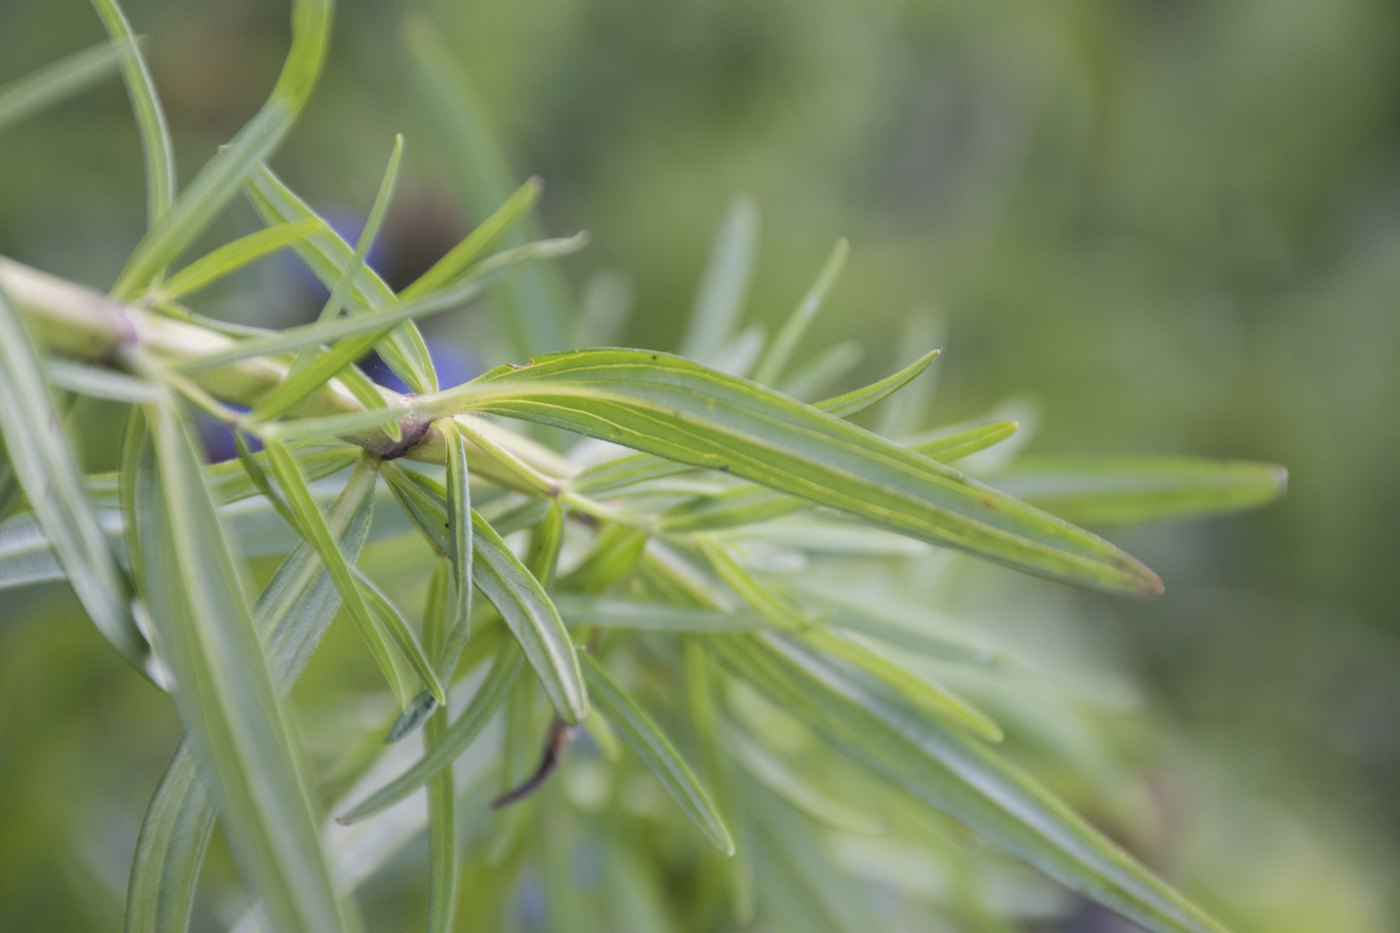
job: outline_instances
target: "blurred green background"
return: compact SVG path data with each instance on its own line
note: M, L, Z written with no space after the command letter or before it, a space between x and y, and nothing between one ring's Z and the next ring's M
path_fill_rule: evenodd
M1084 454L1195 454L1280 461L1292 471L1288 498L1261 511L1208 523L1151 527L1115 537L1167 579L1167 597L1141 606L1077 596L1072 603L1148 687L1148 707L1134 714L1164 736L1159 766L1174 780L1162 870L1242 930L1386 930L1400 928L1394 890L1400 834L1400 414L1400 6L1386 0L1026 2L516 0L510 4L366 0L341 5L327 76L276 167L306 198L352 227L371 199L395 132L408 136L407 159L380 264L402 284L477 220L453 206L451 174L416 103L400 36L411 19L427 24L453 49L512 153L517 173L545 178L544 225L550 232L592 231L592 247L563 266L574 293L603 306L631 297L621 342L669 348L679 335L712 239L732 196L749 195L763 218L749 314L773 327L800 296L838 235L852 240L852 259L806 349L854 338L866 351L848 385L944 345L928 419L943 423L983 414L1010 397L1036 424L1029 451ZM127 673L57 587L3 596L17 623L0 627L0 919L53 914L53 929L116 929L123 860L177 727L163 699ZM109 285L145 222L139 146L120 81L112 80L0 137L0 253L101 288ZM177 140L183 180L256 109L275 76L287 40L287 3L129 0ZM0 84L103 38L97 17L80 0L0 0ZM218 312L266 324L315 313L288 290L286 266L245 275ZM501 362L471 351L480 321L437 331L473 365ZM96 466L110 461L109 437L94 423L86 451ZM240 205L217 235L252 229L252 211Z

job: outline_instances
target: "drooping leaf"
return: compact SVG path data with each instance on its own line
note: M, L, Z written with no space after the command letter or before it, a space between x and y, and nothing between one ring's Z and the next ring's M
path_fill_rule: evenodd
M734 854L734 843L722 817L705 789L658 726L635 702L591 655L585 655L585 664L593 694L604 714L622 739L647 765L686 815L715 847L726 855Z
M474 545L476 553L476 585L501 614L518 641L552 705L563 719L572 724L580 722L588 713L588 695L579 666L578 656L554 605L536 579L509 549L491 525L474 512Z
M416 639L403 621L346 559L335 540L294 459L284 447L274 442L267 444L268 463L282 488L301 534L316 550L337 588L362 638L402 705L407 705L413 693L403 682L390 645L395 642L428 690L441 702L445 699L442 686Z
M506 545L492 525L473 510L473 581L479 590L498 611L522 648L552 705L565 721L576 724L587 714L588 701L575 650L556 608L536 579ZM451 554L445 490L428 478L406 472L396 464L388 464L384 473L395 493L433 545L443 555Z
M449 558L451 570L452 594L452 610L443 641L443 648L438 661L439 676L449 682L470 633L474 579L474 528L469 469L464 441L461 434L450 423L442 430L447 452L446 465L447 519L451 545Z
M678 357L635 350L587 350L539 357L526 366L497 368L461 388L437 395L434 405L504 415L568 429L681 462L732 473L923 540L960 549L1024 571L1112 591L1154 595L1162 590L1159 579L1139 562L1102 539L974 481L937 462L844 421L749 382L723 375Z

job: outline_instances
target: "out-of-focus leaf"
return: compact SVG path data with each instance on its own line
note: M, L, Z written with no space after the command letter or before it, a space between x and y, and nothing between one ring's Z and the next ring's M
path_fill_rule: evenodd
M36 518L82 606L104 637L137 669L144 671L148 649L132 617L130 590L84 489L82 479L43 378L39 359L8 297L0 290L0 429L12 468Z
M251 172L278 147L302 108L318 78L329 38L333 0L297 0L293 12L293 40L284 67L266 104L196 176L152 226L138 244L112 291L115 297L130 299L197 237L237 193Z
M669 740L656 724L590 655L585 655L585 664L594 695L602 711L624 742L638 754L689 818L713 845L727 856L734 853L734 843L722 817L705 789L699 782Z
M0 87L0 132L38 112L101 81L116 71L123 59L123 49L116 43L103 43L73 54Z
M526 366L497 368L465 386L436 396L439 404L553 425L678 461L732 473L932 543L953 547L1024 571L1112 591L1151 595L1161 592L1161 580L1139 562L1101 538L967 478L956 471L858 427L747 381L725 376L679 357L633 350L585 350L536 358Z
M148 409L155 456L155 497L141 512L153 531L142 536L146 585L162 657L175 673L176 699L206 780L212 783L237 860L276 923L286 929L313 931L345 929L346 923L318 838L311 794L278 700L266 656L260 646L238 568L201 473L192 438L170 400Z
M461 716L450 724L438 739L418 762L387 784L364 799L336 820L343 824L353 823L388 807L424 785L437 774L449 767L486 725L505 699L511 685L524 667L524 657L515 645L507 644L498 652L490 670Z
M682 342L681 351L685 356L713 364L718 363L721 352L731 337L742 312L752 269L758 231L758 212L752 200L739 199L731 204L720 227L691 312L687 333Z
M1270 502L1283 494L1287 484L1287 468L1269 463L1188 458L1087 460L1049 459L1020 461L991 480L996 486L1071 521L1094 526L1111 526L1196 517L1246 509Z
M48 381L52 385L65 390L90 397L130 404L145 404L156 400L159 390L147 381L112 369L59 359L47 361L45 369Z
M148 226L154 226L169 208L176 196L176 181L173 145L152 77L130 25L116 0L93 0L93 4L111 38L121 49L123 74L139 130L146 168L148 201Z
M837 670L814 668L774 643L747 635L714 640L715 649L747 682L842 750L920 800L959 819L982 836L1003 847L1069 887L1152 930L1186 933L1224 933L1221 927L1081 819L1064 804L984 744L972 741L931 721L908 723L887 720L880 709L866 708Z
M586 596L566 593L556 597L555 602L565 621L572 627L580 628L590 626L636 630L681 633L731 633L763 630L773 626L755 613L724 613L715 610L668 604Z
M849 252L849 243L844 239L839 239L814 282L768 347L754 372L753 380L766 385L774 384L843 269Z
M450 764L428 782L428 833L429 839L428 920L428 933L451 933L456 906L459 872L458 836L456 822L456 800L452 771ZM424 621L425 646L432 658L441 667L456 613L448 604L451 593L448 571L439 563L431 577ZM444 715L430 716L425 726L425 747L430 751L444 740L447 729Z

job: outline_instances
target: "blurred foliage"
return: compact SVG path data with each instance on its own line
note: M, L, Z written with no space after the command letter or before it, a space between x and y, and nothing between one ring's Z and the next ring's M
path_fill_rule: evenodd
M1045 639L1106 641L1114 664L1139 670L1178 739L1141 757L1164 776L1155 817L1169 830L1159 866L1245 930L1386 930L1400 921L1390 893L1400 847L1400 583L1400 488L1392 474L1400 453L1400 312L1400 7L1382 0L1002 3L815 0L468 4L377 0L341 10L327 76L277 166L301 193L351 227L372 196L392 133L408 135L402 186L379 265L402 286L476 220L450 206L450 169L430 147L395 36L421 16L454 48L525 174L544 176L546 227L593 231L593 247L566 265L576 294L634 308L618 341L641 346L673 345L727 199L747 192L762 211L760 258L749 307L777 327L839 234L853 242L850 262L806 348L856 336L868 349L850 384L906 361L911 344L942 343L938 421L981 415L1008 396L1033 396L1041 453L1205 454L1285 462L1292 474L1289 499L1263 512L1208 525L1179 524L1118 536L1168 580L1168 596L1152 605L1113 605L970 577L953 606L981 621ZM6 593L6 612L26 621L0 629L0 927L42 918L50 929L112 929L125 878L114 876L177 727L163 699L130 678L61 591ZM0 155L0 253L105 288L143 229L140 151L119 81L110 81L6 134ZM198 164L258 107L285 50L285 3L128 2L166 104L182 167ZM0 0L0 82L102 40L100 22L80 0ZM263 301L224 309L228 317L278 324L315 315L316 294L289 295L275 271L245 277ZM80 412L91 466L112 464L115 429L96 406ZM437 332L463 346L468 369L483 326L470 320ZM251 210L242 206L221 233L251 229ZM1084 633L1072 621L1111 612Z

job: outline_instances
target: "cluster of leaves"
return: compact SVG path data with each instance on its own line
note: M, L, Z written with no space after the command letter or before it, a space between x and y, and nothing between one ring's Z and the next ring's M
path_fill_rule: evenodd
M722 230L682 356L620 348L553 352L443 389L415 320L468 304L492 287L513 354L569 345L575 325L542 259L572 251L582 240L527 240L537 183L509 192L498 156L440 50L422 35L421 90L460 157L469 202L496 210L414 284L396 294L364 262L391 201L403 142L398 140L358 242L346 243L266 166L312 89L328 44L330 0L297 0L290 57L266 106L180 191L154 84L116 0L93 0L113 41L0 92L0 127L120 66L148 156L149 229L106 299L0 260L0 425L9 458L1 465L0 586L66 577L95 626L134 667L172 695L186 732L149 806L134 856L125 922L131 931L186 929L202 861L217 822L257 903L239 927L335 931L359 926L348 891L427 827L429 930L452 930L462 881L480 871L517 879L532 863L545 881L551 923L604 910L612 928L665 929L669 911L655 854L710 882L741 923L758 909L852 929L880 921L829 841L898 814L892 836L927 840L950 817L1063 884L1153 930L1222 929L999 753L1000 726L931 672L989 667L976 638L904 624L881 607L844 604L792 571L825 560L850 568L950 548L1036 575L1117 593L1156 595L1158 577L1112 544L1065 519L1103 525L1233 509L1272 499L1282 482L1276 467L1182 460L1030 464L977 480L950 465L1006 441L1018 426L1005 420L892 439L848 420L914 382L936 353L868 386L809 405L795 399L832 379L832 358L794 352L846 258L841 243L773 341L738 328L753 243L752 217L741 207ZM382 673L395 710L386 737L351 751L340 770L359 776L327 825L308 752L289 725L285 697L342 608ZM218 323L193 311L187 300L231 272L282 249L291 249L330 291L315 323L275 332ZM56 423L74 395L123 402L130 410L118 473L84 476ZM359 562L368 541L403 538L430 558L404 573L423 605L417 625ZM267 226L170 272L170 267L240 193L256 207ZM590 741L564 767L578 774L567 813L550 794L516 804L549 777L579 729ZM238 460L206 465L193 423L197 411L226 425L238 441ZM581 905L570 878L575 847L592 851L605 907ZM484 925L515 902L511 884L473 889L467 910ZM406 396L373 384L355 364L373 349L411 390ZM679 814L725 858L704 859L681 839L656 836ZM250 598L246 560L269 553L282 559L257 598ZM639 762L672 800L664 811L631 781ZM511 430L500 419L531 423L591 440ZM975 893L955 900L979 919L989 909ZM400 740L421 731L423 752L415 761ZM959 840L950 864L974 859Z

